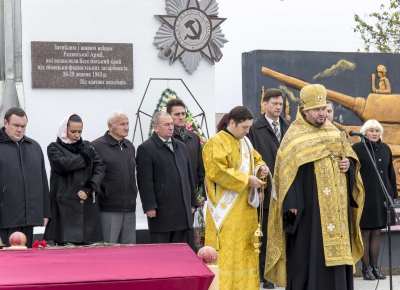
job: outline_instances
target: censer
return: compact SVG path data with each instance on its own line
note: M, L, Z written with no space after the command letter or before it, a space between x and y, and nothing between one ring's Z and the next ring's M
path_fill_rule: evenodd
M254 248L253 252L258 253L260 253L260 248L262 244L261 239L263 235L263 233L261 229L261 226L263 222L263 201L265 196L264 195L264 191L267 184L265 184L261 186L261 192L262 200L260 200L259 211L258 226L254 233L250 238L251 239L250 243ZM265 181L265 177L260 180Z

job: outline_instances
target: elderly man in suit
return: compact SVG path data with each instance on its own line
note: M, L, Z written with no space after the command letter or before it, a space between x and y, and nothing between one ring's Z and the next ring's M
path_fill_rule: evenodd
M184 143L172 138L174 130L174 124L171 116L165 112L159 112L153 117L154 131L151 137L139 146L137 152L137 179L139 191L144 211L148 218L148 223L150 235L150 239L152 243L176 243L187 242L187 231L193 227L193 219L192 215L198 205L194 181L192 176L192 172L187 149Z
M289 124L280 116L282 112L284 100L284 93L278 89L271 88L265 91L263 98L263 107L265 114L259 117L252 125L249 132L248 137L251 141L255 149L261 154L262 158L268 165L273 177L275 164L276 156L280 143L289 126ZM263 278L266 255L266 243L268 219L270 195L271 195L271 184L269 181L265 191L265 195L263 207L264 212L263 214L264 220L263 218L262 230L264 234L262 238L263 244L261 248L260 259L260 274L264 289L273 289L274 285Z

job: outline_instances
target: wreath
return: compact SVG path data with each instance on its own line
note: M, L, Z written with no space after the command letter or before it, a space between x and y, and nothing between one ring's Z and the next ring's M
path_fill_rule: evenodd
M196 119L190 111L186 107L186 128L194 133L199 136L201 148L203 148L206 141L206 139L200 125L199 124ZM167 103L172 99L180 99L174 91L168 88L167 89L163 91L159 100L153 113L153 117L156 113L161 112L165 112ZM150 138L154 130L153 129L153 121L152 119L150 123L149 134L149 138Z

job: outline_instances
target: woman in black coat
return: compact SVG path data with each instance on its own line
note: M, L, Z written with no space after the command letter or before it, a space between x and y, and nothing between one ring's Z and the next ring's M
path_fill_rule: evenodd
M48 240L52 240L59 245L63 245L67 243L80 244L89 244L103 241L103 237L97 195L100 191L100 186L104 176L105 170L105 166L101 161L97 153L88 141L83 141L81 137L83 125L81 118L74 114L63 119L59 129L57 141L50 144L47 149L47 152L51 167L50 186L52 217L45 230L44 239Z
M355 143L353 148L357 155L361 164L361 169L360 171L364 186L365 192L365 202L360 224L364 248L364 255L362 258L363 267L362 272L365 280L385 279L387 277L380 274L378 264L377 266L380 246L381 230L386 227L387 223L386 217L387 211L384 205L386 199L377 176L371 160L362 143ZM371 119L366 122L361 129L361 133L365 134L367 147L376 165L386 189L393 200L397 197L396 177L392 161L392 152L388 145L382 142L383 128L378 121ZM393 214L391 223L395 224L394 216Z

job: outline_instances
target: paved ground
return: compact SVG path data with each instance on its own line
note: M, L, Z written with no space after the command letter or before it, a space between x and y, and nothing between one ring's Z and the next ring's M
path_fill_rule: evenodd
M361 277L355 277L354 280L355 287L353 288L356 290L376 290L374 289L381 290L389 290L389 284L390 286L389 280L389 276L388 278L384 280L380 280L377 288L377 280L373 281L366 281ZM400 288L400 275L395 275L397 276L393 276L393 290L399 290ZM275 289L280 290L286 289L282 287L275 287ZM260 285L260 289L263 289L261 283Z

